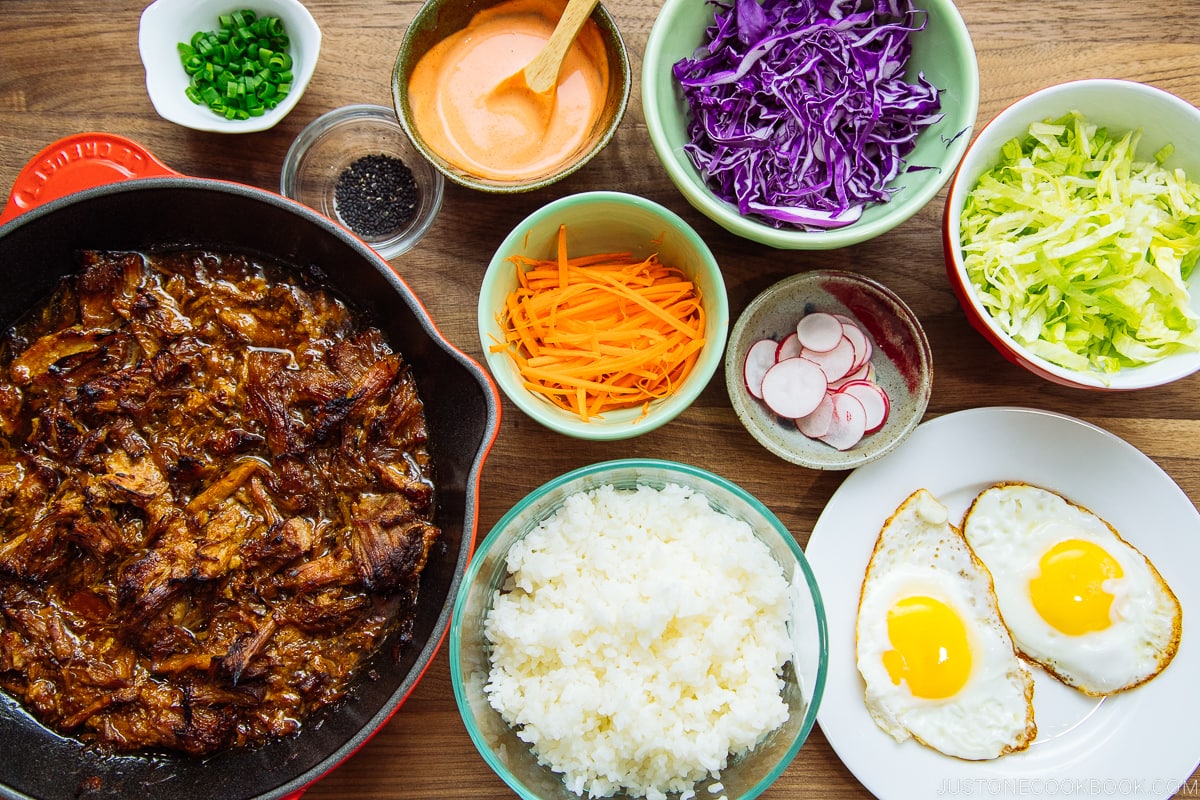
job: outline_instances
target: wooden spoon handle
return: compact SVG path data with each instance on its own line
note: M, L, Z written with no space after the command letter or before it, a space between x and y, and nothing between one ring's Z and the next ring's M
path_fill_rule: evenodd
M524 73L527 85L534 93L545 93L551 91L557 83L560 68L567 51L584 23L588 18L600 0L569 0L559 21L546 44L524 69Z

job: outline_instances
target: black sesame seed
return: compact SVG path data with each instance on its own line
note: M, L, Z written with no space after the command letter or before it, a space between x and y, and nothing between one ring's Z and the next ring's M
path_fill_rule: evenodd
M411 219L417 205L418 190L411 171L403 160L386 154L372 154L358 158L339 174L334 191L334 207L341 220L357 234L364 237L377 237L395 232Z

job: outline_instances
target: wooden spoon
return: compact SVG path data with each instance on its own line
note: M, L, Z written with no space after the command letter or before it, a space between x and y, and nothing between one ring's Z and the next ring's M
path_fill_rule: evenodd
M555 96L558 78L562 63L571 45L600 0L569 0L553 32L541 50L523 69L505 79L496 88L493 94L501 94L511 97L524 97L538 104L544 119L548 120Z
M569 0L559 21L547 42L521 73L528 88L536 93L543 94L548 93L555 89L561 65L570 46L600 0Z

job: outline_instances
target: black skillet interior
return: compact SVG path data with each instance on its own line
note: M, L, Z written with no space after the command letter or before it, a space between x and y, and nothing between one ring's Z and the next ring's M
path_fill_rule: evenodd
M89 189L30 211L0 229L0 326L6 327L53 288L58 278L74 270L77 249L151 250L193 246L263 255L278 263L319 268L339 293L368 315L412 365L426 407L438 490L437 521L444 533L443 544L431 557L423 579L412 645L398 654L388 642L357 679L350 698L304 726L299 735L258 748L224 752L204 759L167 755L149 757L105 756L49 732L0 692L0 797L17 798L220 798L224 799L290 797L345 759L391 716L416 684L444 637L453 600L473 544L479 472L498 427L498 403L492 382L477 364L446 344L411 291L366 246L320 216L275 195L245 186L188 178L148 178Z

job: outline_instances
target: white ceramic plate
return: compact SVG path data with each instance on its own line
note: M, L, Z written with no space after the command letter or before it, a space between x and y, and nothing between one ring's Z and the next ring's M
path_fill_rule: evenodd
M1047 412L1014 408L980 408L942 416L918 426L910 438L886 458L861 467L847 478L819 517L806 550L825 602L829 634L829 670L818 722L837 754L865 787L882 800L929 800L940 797L1112 796L1167 799L1187 780L1200 760L1200 741L1191 727L1200 714L1200 642L1193 627L1200 624L1200 585L1191 574L1200 562L1200 514L1177 484L1146 455L1116 436L1080 420ZM959 520L978 491L1001 480L1020 480L1054 490L1099 514L1153 561L1183 606L1183 635L1176 658L1161 675L1137 689L1101 700L1089 698L1061 684L1035 667L1034 706L1039 736L1028 750L991 761L973 762L947 757L912 740L899 744L875 725L863 703L864 686L856 666L854 632L862 579L876 539L885 520L913 490L928 488Z

